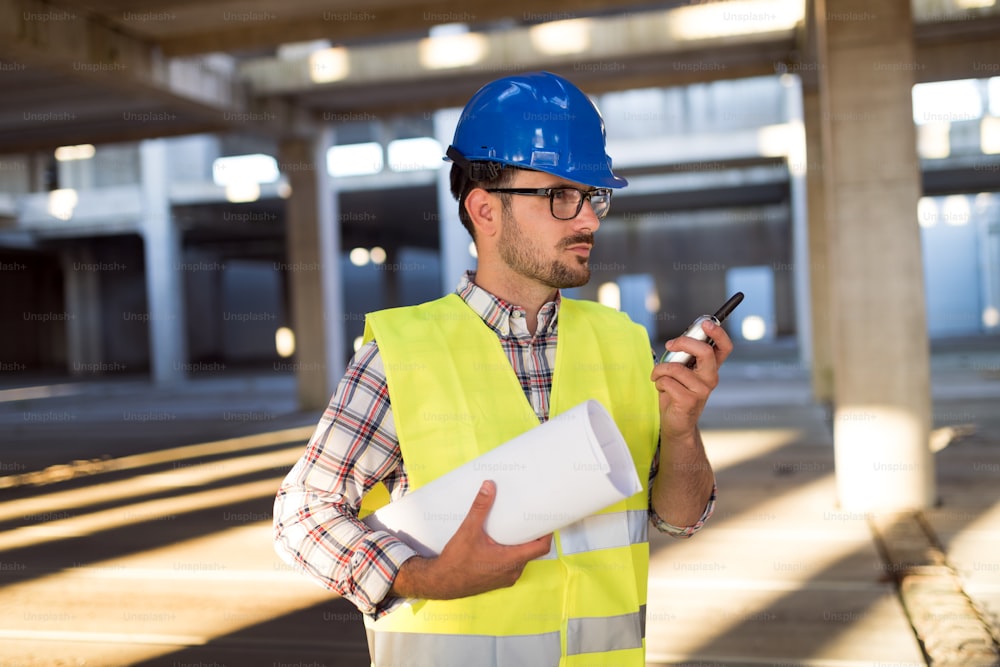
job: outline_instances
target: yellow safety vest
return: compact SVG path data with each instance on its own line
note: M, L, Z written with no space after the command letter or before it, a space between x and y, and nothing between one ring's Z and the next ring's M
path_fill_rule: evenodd
M525 667L644 666L644 631L648 567L648 474L660 431L657 392L649 379L653 358L645 330L624 315L595 303L563 298L559 313L557 347L549 413L552 417L588 399L597 399L610 411L629 446L643 489L640 493L554 533L554 549L545 557L529 562L515 586L456 600L411 600L376 621L365 617L374 667ZM456 293L425 304L373 313L366 319L365 340L377 339L383 361L410 492L539 424L497 336Z

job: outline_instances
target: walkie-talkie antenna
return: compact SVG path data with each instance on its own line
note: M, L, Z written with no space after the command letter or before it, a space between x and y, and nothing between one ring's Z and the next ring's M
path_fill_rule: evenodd
M726 319L730 313L734 310L736 306L740 304L744 297L743 292L736 292L730 299L726 301L714 315L714 316L720 323Z

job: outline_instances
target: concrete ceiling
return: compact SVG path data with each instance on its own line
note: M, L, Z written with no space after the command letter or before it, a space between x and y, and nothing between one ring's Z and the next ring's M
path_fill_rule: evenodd
M805 12L796 0L771 0L698 3L631 0L507 0L502 3L470 3L466 0L281 0L58 0L0 0L0 155L81 143L102 143L212 131L235 131L277 136L306 132L317 123L365 114L378 115L461 104L477 86L508 71L542 68L565 73L590 92L768 74L784 66L807 75L819 66L809 58ZM969 13L918 18L916 30L920 81L998 74L975 69L977 64L994 62L1000 50L1000 10L992 6ZM465 23L481 40L482 56L471 62L443 67L426 66L421 53L431 27L449 23ZM316 76L316 65L306 51L297 52L281 45L325 39L348 67L334 77ZM574 52L572 38L552 37L540 43L534 25L573 19L582 48ZM743 30L724 25L724 18L756 6L770 7L779 19L763 26L743 20Z

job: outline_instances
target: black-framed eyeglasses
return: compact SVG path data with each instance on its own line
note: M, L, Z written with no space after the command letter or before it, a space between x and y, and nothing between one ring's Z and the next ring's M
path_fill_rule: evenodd
M597 218L602 219L607 215L610 207L612 190L608 188L598 188L590 190L582 190L571 187L556 187L552 188L525 189L517 188L487 188L486 192L508 194L549 197L550 211L553 217L560 220L571 220L579 214L585 201L589 200L592 208Z

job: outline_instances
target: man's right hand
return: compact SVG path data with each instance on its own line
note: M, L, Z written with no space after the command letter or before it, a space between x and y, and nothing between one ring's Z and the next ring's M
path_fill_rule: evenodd
M497 495L494 481L484 481L465 519L439 555L433 558L411 557L400 568L389 594L393 596L426 599L456 599L511 586L517 581L528 562L549 552L552 534L522 544L509 546L499 544L486 534L484 524Z

